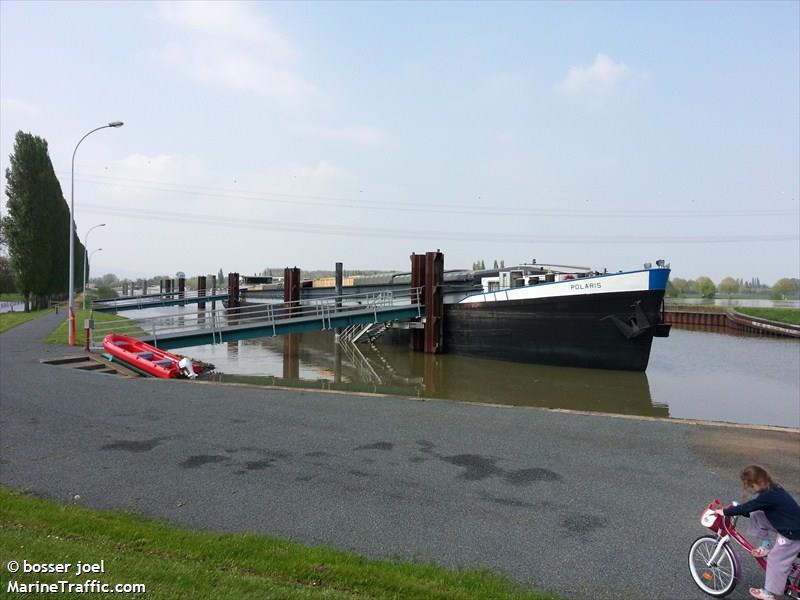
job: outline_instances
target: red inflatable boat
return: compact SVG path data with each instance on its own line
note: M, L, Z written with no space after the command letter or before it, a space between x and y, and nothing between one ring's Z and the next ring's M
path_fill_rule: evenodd
M200 372L201 368L189 360L159 349L137 339L117 334L110 334L103 339L103 348L114 357L127 364L137 369L145 372L155 377L163 378L196 377Z

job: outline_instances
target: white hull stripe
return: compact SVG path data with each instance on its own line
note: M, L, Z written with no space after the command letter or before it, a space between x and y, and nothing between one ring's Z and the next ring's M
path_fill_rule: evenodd
M471 295L459 301L459 304L547 298L554 297L629 292L645 291L664 288L651 286L651 270L647 270L573 279L522 287L503 289L492 292Z

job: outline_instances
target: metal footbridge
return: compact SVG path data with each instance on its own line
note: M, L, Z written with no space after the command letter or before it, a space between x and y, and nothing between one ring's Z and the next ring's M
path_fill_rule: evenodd
M96 300L92 301L92 309L99 312L117 312L152 308L176 306L226 300L230 297L227 289L220 289L215 291L201 290L180 292L176 291L153 294L121 297L112 299Z
M105 321L92 330L92 347L100 347L105 334L115 333L135 337L160 348L170 349L248 339L341 328L350 333L356 330L365 332L374 326L393 321L419 320L425 315L422 301L422 288L406 288L401 290L332 296L288 302L275 302L267 304L249 304L241 307L191 311L182 309L167 315ZM213 296L205 296L206 301Z

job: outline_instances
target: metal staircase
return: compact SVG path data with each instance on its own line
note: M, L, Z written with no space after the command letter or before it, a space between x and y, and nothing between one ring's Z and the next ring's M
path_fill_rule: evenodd
M360 340L372 344L391 326L391 321L385 322L376 322L350 325L342 330L338 337L338 342L348 342L356 345Z

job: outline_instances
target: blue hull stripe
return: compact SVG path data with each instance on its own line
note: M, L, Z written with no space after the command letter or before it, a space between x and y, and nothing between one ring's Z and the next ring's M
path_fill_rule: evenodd
M668 278L670 273L670 269L653 269L649 271L649 290L666 290Z

